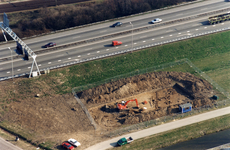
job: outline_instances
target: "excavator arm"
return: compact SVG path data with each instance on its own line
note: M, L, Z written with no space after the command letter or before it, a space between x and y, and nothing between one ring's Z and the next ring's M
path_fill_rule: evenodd
M127 105L130 101L131 102L135 101L136 103L136 105L139 109L139 105L137 99L133 99L128 101L124 104L124 105L120 103L116 105L118 106L116 107L120 110L125 109L127 109Z

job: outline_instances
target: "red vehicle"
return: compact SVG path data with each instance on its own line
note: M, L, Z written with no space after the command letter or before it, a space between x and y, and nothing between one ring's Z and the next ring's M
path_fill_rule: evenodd
M120 41L112 41L112 45L114 46L121 45L123 43Z
M75 148L70 144L67 142L63 142L62 145L63 147L69 150L71 150Z

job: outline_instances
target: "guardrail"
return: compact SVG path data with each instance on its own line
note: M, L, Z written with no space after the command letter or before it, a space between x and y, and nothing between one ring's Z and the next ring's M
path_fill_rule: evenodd
M117 55L122 54L129 52L140 50L146 48L160 45L170 43L179 41L184 40L191 38L202 36L209 34L211 34L228 30L230 30L230 27L226 28L223 28L211 31L206 32L183 37L174 39L161 42L151 44L143 46L137 47L132 48L134 49L129 49L120 51L107 54L94 57L86 59L84 59L60 65L47 68L43 69L40 69L40 71L51 70L51 69L55 69L68 66L77 64L94 60ZM7 80L7 79L11 79L12 77L13 76L8 76L10 77L4 77L0 78L0 81ZM14 75L13 78L27 75L29 72L21 74L17 75ZM4 59L0 59L0 63L1 61L1 60L5 61L8 60L8 61L12 59L10 58L4 58ZM21 56L16 56L19 57Z

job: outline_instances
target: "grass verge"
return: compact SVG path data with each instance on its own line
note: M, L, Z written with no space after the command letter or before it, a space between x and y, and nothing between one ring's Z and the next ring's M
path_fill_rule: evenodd
M117 147L113 149L122 150L142 150L151 149L151 150L160 148L172 145L176 143L189 140L203 136L212 133L221 131L230 128L230 115L226 115L220 117L197 123L183 127L170 131L155 135L145 138L134 141L132 144L121 146L123 147Z
M115 76L128 73L132 71L143 69L155 66L160 64L172 62L185 58L187 58L193 62L196 65L201 68L202 71L208 71L212 72L219 68L227 68L229 61L228 63L227 56L225 60L218 56L224 56L225 54L229 54L230 45L228 41L230 40L229 31L221 33L200 37L179 42L150 48L146 49L136 52L125 54L113 57L84 63L72 66L67 68L59 69L59 71L53 71L49 76L39 78L39 80L49 79L49 83L56 84L56 78L62 81L63 83L56 86L56 91L59 93L70 93L72 88L83 85L93 83L99 81ZM220 61L224 61L224 63L216 63L214 66L212 63L213 58L216 62ZM207 61L203 62L201 61L205 58ZM199 65L199 62L202 62L202 65ZM194 74L196 72L190 72Z

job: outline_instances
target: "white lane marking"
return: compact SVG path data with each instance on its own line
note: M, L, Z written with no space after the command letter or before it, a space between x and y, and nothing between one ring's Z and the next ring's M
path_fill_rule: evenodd
M100 33L106 32L108 30L102 30L104 31L100 31Z
M78 38L82 36L75 36L77 37L73 37L72 39Z
M59 63L61 60L58 60Z
M154 40L156 39L151 39Z
M206 29L208 27L203 27Z
M51 62L48 62L48 64L51 64Z
M220 23L223 25L224 25L224 23Z
M97 51L97 53L100 53L100 51Z
M168 35L171 36L173 35Z
M186 31L189 32L191 31Z
M195 29L198 30L200 29Z
M7 72L7 74L9 73L11 72Z
M67 58L70 59L72 58Z
M28 67L29 70L31 67Z
M180 34L182 33L177 33Z
M117 46L116 48L118 48Z
M189 32L187 35L191 35Z
M213 25L214 28L216 25Z
M163 38L165 37L160 37Z
M16 70L18 71L22 70L20 69Z
M136 44L138 43L133 43Z
M90 55L90 53L86 54L89 55Z
M127 46L129 45L124 45Z
M81 55L77 56L80 57L81 57Z
M109 51L109 49L106 49L106 51Z
M79 61L79 59L74 59L77 61Z
M145 42L147 41L142 41Z
M87 48L89 49L84 49L87 50L91 50L93 48Z
M148 36L142 36L139 38L144 38Z
M40 66L41 66L41 64L37 65Z

